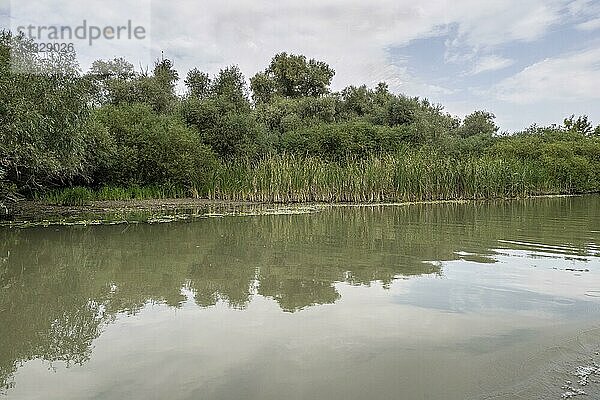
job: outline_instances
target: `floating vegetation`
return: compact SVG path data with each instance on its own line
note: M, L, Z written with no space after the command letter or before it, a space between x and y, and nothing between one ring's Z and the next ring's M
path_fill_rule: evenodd
M591 375L600 375L600 366L594 362L592 365L582 366L578 366L575 374L579 379L578 384L585 387L588 383Z
M595 376L600 376L600 366L591 357L590 364L577 366L573 374L577 379L577 384L581 387L575 387L573 381L567 380L561 388L566 391L560 396L564 399L567 399L588 394L585 390L581 388L587 386L591 382L596 383L600 383L600 381L591 378ZM598 356L600 352L596 351L594 355Z
M587 394L584 390L576 388L573 387L568 384L567 384L562 387L562 389L567 390L560 396L564 399L568 399L577 396L583 395L587 395Z
M169 202L158 206L148 203L136 203L136 208L96 208L90 207L89 212L85 207L80 209L68 209L69 215L44 215L41 219L31 218L24 218L12 221L0 221L0 226L16 228L63 226L118 225L123 224L136 224L140 223L157 224L188 221L205 218L216 218L228 216L290 215L311 213L320 211L324 205L278 205L221 203L213 202L205 203L200 206L191 207L192 201L187 204L181 203L181 207L173 207Z
M0 220L0 226L22 228L37 226L74 225L110 225L138 223L165 223L215 217L239 216L279 215L303 214L317 212L325 208L336 207L370 207L403 206L438 204L460 204L479 201L489 201L486 199L469 199L412 201L368 202L327 202L323 201L297 202L292 201L283 203L254 201L182 198L150 199L110 200L93 200L90 205L50 205L44 201L25 201L20 203L20 212L11 220ZM555 197L556 196L528 196L532 198ZM504 201L498 199L490 201Z

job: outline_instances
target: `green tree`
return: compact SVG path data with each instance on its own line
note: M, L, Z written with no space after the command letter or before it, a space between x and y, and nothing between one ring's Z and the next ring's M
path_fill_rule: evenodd
M464 118L462 125L457 131L460 137L467 138L476 135L494 135L499 129L494 121L495 115L486 111L475 111Z
M68 183L78 177L86 177L86 144L89 132L88 120L90 99L89 88L78 72L79 68L74 57L65 55L54 58L39 58L30 40L21 35L15 37L9 32L3 30L0 34L0 160L2 192L4 197L15 189L21 192L29 192L57 183Z
M385 123L390 126L395 126L409 124L413 122L415 118L415 112L418 104L415 99L411 99L403 95L392 98L388 101L386 109L386 119Z
M250 104L245 79L238 66L234 65L221 70L217 76L212 80L211 89L211 96L218 99L221 104L226 111L246 112L250 110Z
M124 59L122 58L115 58L112 60L97 60L93 62L89 72L90 74L99 78L113 78L130 79L136 76L133 65Z
M337 97L331 96L315 97L287 98L278 96L269 103L261 103L257 105L255 111L258 120L271 130L275 134L282 133L303 127L311 126L323 123L329 123L337 120L339 103Z
M579 116L576 120L574 114L569 117L564 119L563 125L567 131L577 132L583 135L587 136L591 136L594 132L593 126L586 115Z
M201 73L194 72L188 80L192 86L188 86L191 92L195 83L201 82L201 86L194 89L199 95L190 96L182 102L181 109L182 116L186 122L197 130L202 141L210 146L222 157L228 158L237 157L253 157L259 150L258 139L266 134L263 128L255 119L248 96L245 78L237 66L231 66L222 70L210 81ZM205 86L210 82L209 88Z
M95 106L99 106L105 104L118 104L127 100L131 86L131 82L136 76L133 65L122 58L116 58L112 60L98 60L93 62L89 72L85 75L91 85L93 101Z
M201 137L203 141L207 144L223 158L246 157L254 157L260 150L258 144L259 140L264 134L262 127L256 122L252 116L248 115L233 113L227 113L221 117L215 125L204 131Z
M109 104L116 105L125 104L144 103L149 105L158 113L169 113L174 109L178 100L175 91L178 74L173 65L172 61L164 58L155 62L152 74L147 72L136 73L132 64L118 58L107 61L99 60L94 62L86 77L93 89L93 105L98 106Z
M268 68L263 72L257 74L251 80L251 88L254 94L255 101L268 101L275 95L294 98L311 96L316 97L321 96L329 92L329 86L334 75L335 71L328 65L324 62L312 59L307 60L305 56L289 54L283 52L274 56Z
M100 184L124 185L148 185L152 184L191 187L203 185L214 168L215 159L213 151L202 143L197 134L187 127L177 116L156 114L148 104L138 104L114 106L110 105L102 107L95 112L95 117L106 129L114 144L113 151L106 162L102 164L104 169L99 171L98 178Z
M277 90L275 80L271 78L267 72L258 72L255 76L251 78L251 84L252 98L255 104L264 104L272 102Z
M208 97L210 93L211 80L208 74L204 72L202 72L196 68L189 71L184 81L185 85L188 90L188 96L198 99L204 99Z
M365 85L359 86L361 87L351 86L346 87L340 94L343 105L343 111L346 115L348 117L356 116L361 117L372 113L375 105L375 93Z

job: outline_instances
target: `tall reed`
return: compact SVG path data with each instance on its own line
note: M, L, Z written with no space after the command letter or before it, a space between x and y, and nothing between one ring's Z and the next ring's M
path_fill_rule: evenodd
M88 205L93 201L111 200L112 201L158 199L187 197L189 192L182 188L171 186L141 186L119 187L106 186L98 190L94 190L84 187L76 187L53 190L37 196L36 198L48 204L64 206L79 206Z
M523 197L533 195L571 193L589 190L590 182L585 183L586 187L578 187L572 183L582 181L569 174L557 174L553 165L533 160L489 156L457 158L418 151L372 156L367 158L351 157L335 161L317 157L280 154L266 156L258 160L236 160L220 163L209 176L199 177L198 181L202 183L186 189L173 186L159 186L105 187L95 191L78 187L49 192L42 198L48 203L62 205L84 205L93 200L116 200L198 197L215 200L288 203L293 202L392 202ZM597 187L600 180L600 170L592 179L591 187Z
M203 194L210 199L269 202L372 202L463 199L474 199L523 196L566 192L570 190L566 183L558 181L542 166L530 161L492 157L473 157L458 159L416 152L407 154L373 156L368 158L350 158L340 161L332 161L314 157L303 157L291 155L271 155L254 162L237 160L224 164L216 171L209 189Z

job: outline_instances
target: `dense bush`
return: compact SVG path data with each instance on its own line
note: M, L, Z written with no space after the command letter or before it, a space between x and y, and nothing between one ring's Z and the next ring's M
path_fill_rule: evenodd
M99 160L96 178L98 184L134 185L159 184L187 186L201 185L208 181L216 163L216 157L210 148L201 142L196 132L190 129L176 116L157 115L150 106L143 104L117 106L109 105L96 110L94 117L99 121L98 129L106 129L108 140L104 159Z
M287 153L316 155L332 159L341 160L350 156L366 157L373 154L392 153L397 151L411 142L410 133L403 127L392 128L385 126L378 126L362 121L315 125L284 133L281 137L280 144L280 150Z
M93 63L89 73L83 78L91 87L90 91L96 105L110 104L115 105L141 103L149 104L156 113L166 113L172 111L177 101L175 93L175 84L178 79L178 72L173 68L172 61L164 59L156 62L151 75L146 72L135 74L133 65L122 59L118 58L113 60L105 61L100 60Z
M330 123L340 120L338 108L339 100L333 96L324 96L322 97L304 97L296 98L274 97L271 102L257 104L255 111L258 121L264 125L267 129L275 133L283 133L294 130L324 123Z
M88 128L89 108L89 98L88 87L77 74L77 65L74 59L66 57L58 61L40 59L28 48L31 44L21 36L15 37L5 31L0 33L0 163L4 184L0 192L8 192L7 187L13 187L27 194L58 182L68 184L77 176L86 176L86 145L91 133ZM16 64L27 65L27 70L19 72ZM15 50L11 61L11 48Z
M532 160L545 168L549 172L548 179L561 182L566 192L574 192L597 191L600 187L600 138L592 137L586 137L585 133L579 131L556 127L552 128L540 128L534 127L529 130L513 136L507 136L500 139L488 149L488 153L496 157L513 158Z

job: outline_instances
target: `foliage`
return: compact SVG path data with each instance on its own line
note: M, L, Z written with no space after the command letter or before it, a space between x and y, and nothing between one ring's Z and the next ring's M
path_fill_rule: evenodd
M320 124L333 122L338 119L338 101L335 97L327 96L318 98L312 97L303 97L294 99L277 96L269 103L263 103L256 106L255 113L259 122L263 124L266 128L275 133L280 134L297 129Z
M229 158L243 156L251 156L257 152L260 142L259 138L264 136L262 126L257 123L251 109L244 77L237 66L232 66L220 71L213 79L209 79L207 74L194 70L189 73L186 82L189 92L189 96L182 101L180 109L181 115L188 125L194 128L203 142L210 146L221 157Z
M563 123L564 127L567 131L572 131L577 132L583 135L590 136L594 134L594 129L591 123L586 115L580 116L576 119L574 115L572 115L565 119ZM596 128L596 131L599 131L600 126Z
M335 72L327 63L288 53L275 54L268 67L250 79L250 91L242 71L233 64L212 76L195 68L188 72L183 82L187 90L182 96L177 93L179 75L172 61L162 56L149 70L136 71L132 64L121 58L95 61L87 74L81 74L75 54L40 58L27 38L4 31L0 33L0 216L4 217L8 208L18 197L48 196L54 204L85 204L92 199L112 198L117 199L191 195L215 198L269 201L376 201L422 199L502 197L546 193L577 193L600 190L600 125L594 129L587 116L570 116L560 125L544 127L533 126L519 133L499 135L494 114L478 110L459 120L425 99L392 93L384 81L375 87L349 86L338 92L331 92L330 85Z
M370 155L395 152L410 142L409 131L400 127L392 128L385 126L378 126L362 121L341 123L322 124L307 128L303 128L285 133L281 136L280 148L283 152L290 153L315 155L330 159L340 160L350 156L366 157Z
M86 176L89 171L85 171L86 145L90 133L87 128L89 113L89 96L85 82L79 79L76 71L78 67L73 60L66 58L61 59L51 68L42 67L48 60L41 60L29 47L32 43L22 36L15 37L4 30L0 35L0 165L4 179L10 183L3 188L11 186L22 192L30 192L56 182L68 183L76 176ZM16 47L24 51L32 70L15 71L14 56L10 51Z
M177 101L175 93L175 85L178 79L178 74L170 60L164 59L155 62L152 76L146 72L135 73L133 65L121 58L117 58L113 60L105 61L100 60L93 63L89 73L85 77L92 88L92 97L96 106L107 104L118 105L125 104L144 103L150 105L156 113L168 113L174 108Z
M91 190L85 187L72 187L50 192L43 198L47 203L52 205L71 206L78 206L89 205L93 198L93 194Z
M221 70L217 76L212 80L211 86L211 95L218 100L224 111L229 112L248 112L250 107L245 79L243 75L237 66L231 66Z
M209 195L211 199L271 202L371 202L499 198L558 193L569 193L571 189L582 190L586 187L577 187L565 176L554 176L554 170L548 165L530 160L513 158L507 159L489 156L458 158L423 151L402 151L398 153L378 156L372 155L366 158L350 157L341 161L332 161L314 156L275 155L265 157L255 163L237 160L224 164L216 175L214 185Z
M457 131L458 135L463 138L467 138L478 135L491 136L497 133L499 129L494 121L495 117L494 114L484 111L476 111L465 117L462 126Z
M77 206L88 205L93 201L113 201L155 199L174 198L180 198L189 197L192 191L184 189L180 187L165 185L143 186L132 185L127 187L105 186L97 190L93 190L85 187L79 187L56 189L50 191L37 198L47 204L65 206Z
M208 74L200 71L196 68L189 71L184 82L188 90L188 95L193 98L200 99L207 98L210 92L211 80Z
M208 129L203 132L202 137L203 141L211 147L216 153L225 158L246 157L251 157L259 152L259 137L264 136L263 128L252 117L242 114L228 113L219 117L218 122Z
M172 184L186 187L200 184L208 179L216 161L212 150L201 142L198 136L176 117L155 114L148 105L136 104L117 106L108 105L97 110L94 115L107 130L113 149L107 153L107 158L102 162L95 180L100 184L137 185L152 184Z
M519 159L532 160L548 173L548 179L555 182L559 182L564 192L580 192L597 191L600 187L600 138L588 138L582 132L553 128L534 128L512 137L505 137L498 140L487 152L496 157L511 157Z
M329 86L334 75L335 71L328 65L324 62L312 59L307 60L305 56L301 55L288 54L284 52L274 56L268 68L264 71L254 76L251 80L251 88L254 95L255 103L268 102L275 96L279 96L295 98L300 97L318 97L329 92Z

